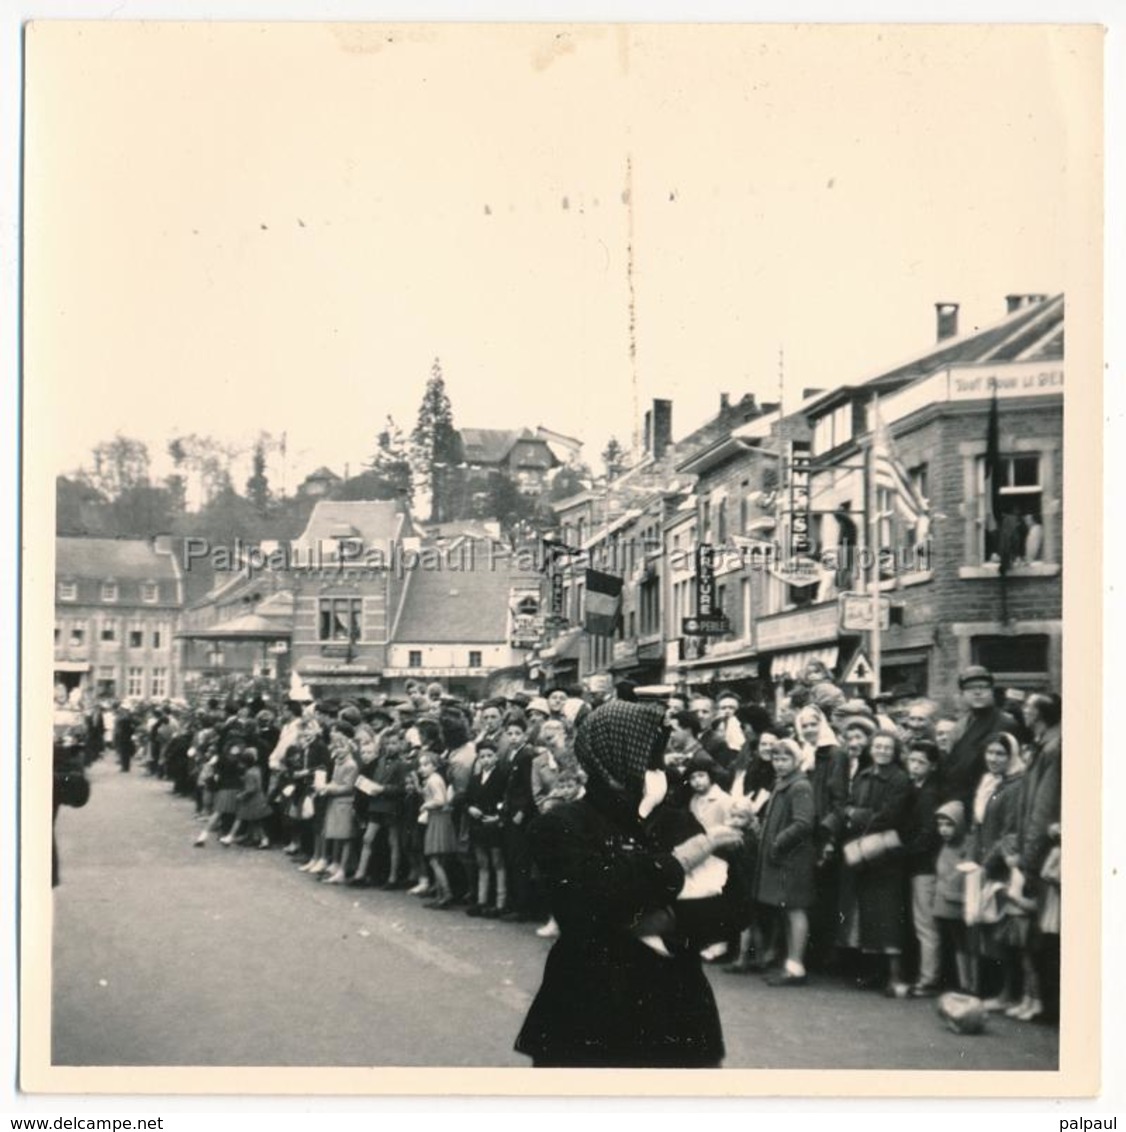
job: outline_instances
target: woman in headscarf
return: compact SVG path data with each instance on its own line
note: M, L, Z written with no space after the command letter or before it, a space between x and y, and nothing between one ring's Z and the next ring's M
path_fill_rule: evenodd
M705 1068L719 1066L725 1052L717 1009L696 948L677 934L672 909L689 873L706 862L716 850L741 843L741 831L727 827L693 835L667 852L646 821L663 798L668 782L661 766L665 736L661 709L651 705L612 701L594 710L577 731L574 750L587 777L584 797L545 812L529 829L532 854L545 880L561 934L547 958L543 980L516 1043L516 1050L532 1058L535 1067Z

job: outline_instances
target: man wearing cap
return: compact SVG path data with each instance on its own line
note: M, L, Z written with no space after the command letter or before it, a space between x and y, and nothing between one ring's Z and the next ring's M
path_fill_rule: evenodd
M940 764L939 779L943 801L962 801L970 813L975 788L985 769L983 746L990 735L1000 732L1015 734L1017 727L1015 721L997 706L994 694L994 681L992 673L986 667L975 665L965 669L958 678L965 710L954 728L950 750Z

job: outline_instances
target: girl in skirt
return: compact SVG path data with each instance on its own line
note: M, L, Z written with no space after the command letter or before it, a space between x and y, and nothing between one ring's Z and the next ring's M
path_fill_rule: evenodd
M213 780L214 795L212 816L193 844L197 847L205 846L210 833L219 829L224 823L228 823L236 817L239 795L243 785L242 746L236 743L221 751L216 762Z
M230 832L219 840L222 845L229 846L234 842L241 829L246 826L246 841L260 849L269 849L269 841L262 824L272 813L263 789L261 771L258 766L256 753L252 747L242 751L241 760L244 771L242 789L237 798L236 818Z
M450 807L450 790L437 770L433 753L424 750L419 756L418 775L422 788L422 795L418 821L425 826L423 849L424 856L434 876L437 894L435 899L426 903L425 907L433 909L445 909L454 903L446 868L446 860L457 853L458 845Z
M347 723L338 722L333 729L331 747L334 762L330 782L321 789L327 801L324 822L324 838L329 866L322 879L325 884L344 884L350 862L354 826L353 793L359 769L353 754L353 730Z

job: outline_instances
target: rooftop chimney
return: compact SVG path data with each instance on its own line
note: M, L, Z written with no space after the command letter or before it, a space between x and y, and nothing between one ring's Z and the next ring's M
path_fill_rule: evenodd
M1025 294L1010 294L1005 296L1007 313L1010 314L1024 307L1034 305L1044 301L1049 297L1045 294L1027 293Z
M721 392L720 397L720 413L722 414L727 412L730 408L730 398L729 394L725 392Z
M958 336L958 318L959 304L950 302L940 302L935 304L937 323L937 341Z
M660 460L672 444L672 412L673 404L671 400L661 399L654 399L652 408L646 415L647 422L651 419L651 426L647 426L647 433L651 441L651 454L655 460Z

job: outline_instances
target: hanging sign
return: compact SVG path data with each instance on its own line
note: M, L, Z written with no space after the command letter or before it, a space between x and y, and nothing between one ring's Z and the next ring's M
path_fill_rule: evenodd
M848 632L866 632L874 629L873 604L871 595L854 593L844 593L839 596L840 612L840 630ZM879 600L879 625L882 630L889 630L891 599L882 595Z

